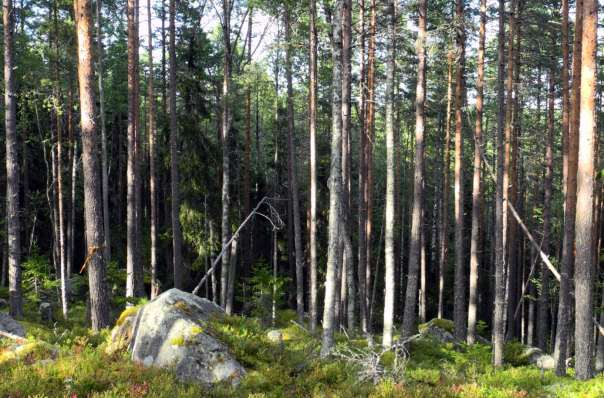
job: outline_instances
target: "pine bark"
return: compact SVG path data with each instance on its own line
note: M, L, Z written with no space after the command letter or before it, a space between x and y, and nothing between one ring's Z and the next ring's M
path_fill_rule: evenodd
M408 273L403 316L402 337L408 337L416 333L416 312L420 258L423 203L424 153L425 112L426 68L426 56L425 52L426 26L427 0L420 0L418 12L418 37L416 43L416 51L418 59L416 92L415 137L413 199L409 254ZM385 228L388 228L388 221Z
M493 353L492 360L494 366L499 367L503 365L503 355L505 331L504 315L505 307L505 244L504 240L505 234L505 219L504 208L507 204L504 199L505 186L504 181L504 172L505 144L504 140L505 120L505 91L504 86L505 64L505 0L499 0L498 33L498 65L497 88L498 117L497 130L497 173L495 219L495 285L492 338L493 344Z
M74 6L78 46L78 73L80 100L80 117L83 151L82 158L84 181L84 212L86 231L87 253L87 269L89 277L90 303L90 308L92 328L97 331L110 325L108 292L106 282L106 265L102 248L104 243L101 186L101 174L98 156L98 136L95 118L96 114L94 92L93 52L91 6L90 0L74 0Z
M476 97L476 120L474 136L474 165L473 180L472 203L472 225L471 229L470 266L469 300L468 309L468 321L467 344L472 345L476 340L476 331L478 299L478 272L480 265L479 249L480 237L480 224L482 187L481 180L483 132L483 128L482 124L483 114L484 72L484 60L486 29L486 0L481 0L480 5L480 17L479 40L477 68Z
M395 25L396 19L394 1L390 0L386 4L388 52L386 70L386 90L385 94L386 106L385 132L386 138L387 167L385 209L385 266L384 281L385 285L384 296L383 331L382 345L386 348L392 346L392 335L394 312L395 284L395 253L394 248L395 226L395 189L394 128L394 83L396 50L395 41ZM415 314L415 307L412 312Z
M594 236L592 227L595 219L593 206L594 196L594 166L596 126L595 110L596 90L597 8L597 0L583 0L583 27L581 39L582 46L581 57L581 79L578 148L577 189L577 199L575 229L576 246L575 269L575 374L577 379L583 380L593 377L592 361L593 331L592 320L593 316L594 252Z
M170 209L172 232L172 258L174 287L181 289L184 287L184 272L182 262L182 235L179 217L180 205L179 173L178 146L177 114L176 101L176 66L175 21L176 7L175 0L170 0L169 5L169 108L170 120L169 124L170 132L170 174L171 204ZM228 268L228 257L227 259L225 268Z
M332 351L334 344L334 330L336 323L335 315L336 299L336 290L340 287L337 283L337 277L341 262L341 242L340 235L342 231L341 224L342 177L341 161L342 153L342 115L341 111L342 77L341 65L342 57L342 29L341 20L342 16L343 0L335 0L331 24L332 34L332 59L333 63L332 74L332 97L331 101L332 113L331 152L329 185L330 189L329 202L328 252L325 286L325 297L323 319L323 327L321 355L326 357Z
M465 31L464 0L457 0L456 7L456 34L457 56L456 86L455 95L456 110L455 115L455 213L455 274L454 297L454 313L455 335L459 340L466 340L467 327L466 282L466 271L464 251L464 222L463 218L464 208L463 179L463 108L465 104L465 41L466 36Z
M566 375L566 359L570 344L572 299L571 295L573 270L574 266L575 224L577 193L578 137L581 76L581 41L583 25L582 20L583 0L577 0L576 5L575 30L575 39L573 45L572 79L572 93L569 93L569 63L568 14L568 0L563 0L562 42L563 58L562 72L563 104L563 134L567 134L566 145L566 171L564 209L564 219L560 281L556 334L554 347L555 371L558 376Z
M17 129L16 122L17 97L15 89L14 60L14 10L12 0L3 0L4 60L5 111L6 173L7 182L6 201L6 214L8 249L9 295L9 312L11 316L19 318L23 316L23 307L21 267L20 210L19 192L20 178Z
M318 309L317 262L317 154L316 141L317 101L317 51L316 0L310 0L309 57L309 125L310 147L310 215L309 238L310 260L310 297L309 301L310 323L310 327L311 331L315 331L317 327Z

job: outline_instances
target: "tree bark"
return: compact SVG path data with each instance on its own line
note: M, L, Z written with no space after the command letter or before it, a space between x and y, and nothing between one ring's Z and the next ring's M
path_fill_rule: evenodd
M151 299L155 298L160 292L160 282L158 276L158 228L157 224L158 220L157 185L157 152L156 148L157 140L157 133L155 119L155 104L154 81L152 15L151 0L147 0L148 28L148 53L149 73L147 78L148 124L149 177L150 217L150 257L151 279Z
M596 121L595 116L596 82L597 16L597 0L583 0L583 20L581 62L581 78L578 149L577 188L577 199L575 229L576 244L575 275L575 371L577 379L584 380L592 377L593 318L594 248L593 224L594 218L593 202L594 196L594 166Z
M177 117L176 98L176 76L175 19L176 9L175 0L170 0L169 7L169 102L170 124L170 169L171 191L171 205L170 209L172 232L172 259L174 282L174 287L181 289L184 287L182 258L182 235L179 217L180 205L179 174ZM228 269L228 258L225 264Z
M90 0L74 0L78 46L78 74L80 98L80 113L83 154L82 158L84 179L84 210L86 231L87 253L87 267L89 276L90 306L92 329L97 330L109 326L109 302L106 281L105 263L102 247L104 243L103 228L100 164L99 166L97 131L95 120L96 113L94 91L93 52L91 8Z
M292 202L294 234L295 260L296 294L296 310L299 323L304 321L304 279L303 277L304 259L302 244L299 197L297 178L297 163L294 145L295 128L294 123L293 86L292 80L291 43L291 31L290 10L286 9L284 13L285 37L286 44L285 67L287 86L287 115L288 137L288 162L290 198Z
M425 52L426 26L427 0L420 0L418 12L418 38L416 42L416 51L418 58L416 93L415 136L413 202L409 251L408 276L405 298L402 329L402 337L408 337L416 333L416 310L420 259L422 219L423 208L424 152L425 113L426 67L426 56ZM385 227L388 228L388 220Z
M332 35L332 59L333 63L332 78L332 98L331 102L332 110L331 151L329 186L330 190L328 238L328 253L325 286L325 297L323 319L323 328L321 352L322 357L329 355L334 346L335 308L337 304L336 299L337 277L341 262L341 244L340 233L342 232L340 219L342 194L342 172L341 168L342 146L342 111L341 107L342 83L341 63L342 59L342 27L341 23L343 4L343 0L336 0L334 4L334 10L331 23Z
M137 213L136 194L137 181L140 177L137 164L137 119L139 99L138 90L138 56L138 27L136 23L137 19L137 0L128 0L127 7L128 33L128 95L127 170L127 249L126 256L127 276L126 297L140 297L143 293L143 279L142 264L137 246L140 229L140 221Z
M223 0L223 9L222 24L224 49L223 68L222 104L221 136L223 149L222 158L222 209L221 232L221 239L222 247L225 247L230 238L230 219L229 215L230 211L230 139L231 135L230 131L231 127L230 92L232 68L231 42L230 37L231 11L231 0ZM224 308L226 304L228 282L229 256L228 251L222 258L221 279L220 304Z
M504 207L508 207L504 197L505 187L504 182L504 172L505 144L504 140L505 118L504 82L505 68L505 0L499 0L499 11L498 22L499 26L498 37L498 65L497 88L498 117L497 136L497 172L495 218L495 286L492 335L493 347L492 361L494 366L499 367L503 365L503 355L505 331L504 315L505 307L505 226Z
M464 251L464 222L463 218L464 208L463 179L463 108L465 104L465 42L466 38L465 31L464 0L457 0L456 7L457 28L456 26L457 63L455 101L456 105L455 138L455 275L454 298L454 313L455 335L459 340L466 340L467 327L466 282L466 271Z
M563 0L562 42L563 58L562 72L563 102L563 134L567 134L566 145L566 171L564 207L564 219L560 281L556 334L554 350L555 368L556 375L562 376L566 374L566 359L570 344L572 299L571 295L573 270L574 266L575 222L577 195L578 136L580 101L581 72L582 32L583 0L576 0L575 37L573 48L572 79L572 93L569 93L568 72L569 68L568 9L568 0Z
M16 123L16 112L17 98L15 89L14 62L14 12L12 0L3 0L4 59L5 110L5 128L7 184L6 199L6 214L8 249L9 291L9 312L11 316L19 318L23 316L23 302L21 280L21 256L19 191L20 179L17 130Z
M481 182L482 154L482 130L484 81L484 59L486 28L486 0L481 0L480 5L480 17L479 40L477 68L476 97L476 120L474 136L474 166L472 200L472 225L471 229L470 266L469 300L468 311L468 322L467 343L470 345L474 344L476 337L476 330L478 299L478 270L480 266L479 261L480 225L482 186Z
M394 212L395 202L395 188L394 129L394 83L396 50L395 37L395 27L396 19L394 1L390 0L386 4L388 52L386 70L386 90L385 94L386 106L385 132L386 138L387 170L385 208L385 266L384 281L385 285L384 296L383 333L382 344L386 349L392 345L392 334L394 310L395 286L395 255L394 248L395 216ZM420 38L417 43L422 43ZM420 36L422 35L420 26ZM424 144L420 140L420 145ZM415 314L415 308L412 313Z
M314 332L317 326L318 309L317 262L317 164L316 125L317 115L316 111L317 103L317 42L316 11L316 0L310 0L310 26L309 31L310 35L309 42L309 123L310 149L310 225L309 232L310 266L310 298L309 302L310 318L310 329Z

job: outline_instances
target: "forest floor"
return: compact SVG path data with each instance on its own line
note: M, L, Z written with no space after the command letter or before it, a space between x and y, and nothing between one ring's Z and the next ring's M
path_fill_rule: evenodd
M7 349L9 341L0 339L0 397L257 397L516 397L584 397L589 398L604 397L604 374L586 382L579 382L569 377L560 378L547 371L543 373L534 366L522 366L521 361L514 358L514 344L506 350L508 363L520 362L495 370L490 363L490 346L481 344L473 346L442 344L425 339L414 341L409 348L409 357L403 370L395 378L387 376L376 382L361 382L358 367L344 360L331 359L321 360L318 356L320 341L303 328L291 322L291 312L283 311L277 324L283 335L283 344L271 343L267 338L267 330L255 318L231 317L212 323L212 333L228 345L234 355L248 371L240 385L235 388L221 384L210 389L179 382L169 371L145 368L132 362L126 353L105 354L109 331L95 333L83 326L84 307L75 305L70 312L71 321L63 321L50 325L40 323L32 311L23 323L26 328L28 342L17 356ZM338 346L349 352L368 352L364 340L350 340L344 335L337 335ZM386 372L391 369L394 356L385 355L380 359Z

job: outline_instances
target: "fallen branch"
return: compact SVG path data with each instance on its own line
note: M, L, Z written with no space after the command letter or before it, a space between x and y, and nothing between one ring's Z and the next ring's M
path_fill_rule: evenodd
M226 252L230 247L233 242L238 236L242 230L245 225L252 219L254 215L258 213L259 208L266 202L271 198L265 196L259 201L255 207L240 225L236 231L233 234L231 238L222 249L218 256L215 258L210 267L204 276L192 291L192 294L196 295L208 277L213 274L216 267ZM277 227L271 220L271 223L276 230L281 227L282 220Z
M597 328L601 336L604 336L604 326L601 325L596 318L597 317L593 317L593 321Z
M561 278L557 269L553 265L549 259L548 255L541 250L541 247L536 241L518 214L512 203L508 200L506 200L507 207L508 207L516 221L518 223L533 247L537 250L539 256L543 262L554 276L559 283ZM481 154L484 161L485 167L492 179L493 179L496 183L497 179L494 173L491 169L481 144L475 139L475 143L480 149Z

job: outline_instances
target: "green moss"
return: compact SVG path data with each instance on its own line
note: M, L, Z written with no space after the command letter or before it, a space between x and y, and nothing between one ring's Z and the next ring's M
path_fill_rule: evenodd
M126 307L126 309L121 313L116 322L116 326L121 326L125 321L128 317L135 316L140 308L140 306L129 306L131 307Z
M192 311L188 304L183 301L179 300L173 304L174 309L175 308L186 315L191 315Z
M190 330L190 334L191 336L195 336L200 334L204 332L204 329L200 326L192 326Z
M185 345L186 343L185 337L181 335L176 337L175 337L170 340L170 344L174 346L178 346L180 347Z
M418 326L419 331L421 332L425 331L428 327L433 326L435 326L445 330L451 333L455 332L454 331L454 325L453 321L445 319L443 319L435 318L431 320Z

